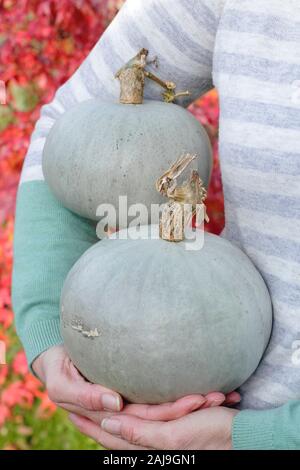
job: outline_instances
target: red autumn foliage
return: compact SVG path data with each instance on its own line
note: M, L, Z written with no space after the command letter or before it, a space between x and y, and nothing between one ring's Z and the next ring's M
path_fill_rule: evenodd
M16 191L22 165L29 143L30 137L42 105L50 101L58 87L68 79L85 57L99 38L107 23L111 19L123 0L1 0L0 5L0 80L5 81L7 92L7 105L0 105L0 243L0 340L4 341L8 350L14 353L7 366L0 366L0 426L8 419L14 419L14 410L16 406L26 409L37 402L39 406L39 417L47 417L56 409L42 388L40 382L29 373L24 353L18 346L12 324L13 318L10 293L11 283L13 225ZM191 111L206 127L212 140L214 151L214 168L207 209L211 219L208 229L216 233L220 232L224 223L222 188L217 153L218 98L214 91L200 100L191 107Z

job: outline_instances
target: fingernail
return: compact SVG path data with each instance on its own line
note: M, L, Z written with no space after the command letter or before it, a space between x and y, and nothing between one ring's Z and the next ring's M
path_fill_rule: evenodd
M107 394L103 394L102 397L102 404L105 409L111 411L121 411L121 403L120 398L113 395Z
M215 400L211 402L210 407L215 407L219 406L224 402L219 400Z
M191 402L190 406L190 410L193 411L198 409L203 406L206 402L206 400L204 399L202 400L198 400Z
M113 434L120 435L121 428L121 424L120 421L106 418L102 420L101 425L102 429L109 433Z
M205 402L205 400L201 401L203 402L197 401L199 402L194 402L191 406L190 410L193 411L197 410L203 406Z
M241 402L241 398L238 398L230 400L227 402L227 404L232 405L237 404Z

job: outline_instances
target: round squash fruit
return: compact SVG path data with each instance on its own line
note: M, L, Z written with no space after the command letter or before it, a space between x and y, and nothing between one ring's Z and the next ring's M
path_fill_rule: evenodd
M187 152L201 156L194 167L200 174L205 186L208 187L212 166L212 153L209 139L203 127L188 111L173 103L158 101L142 101L144 71L142 75L140 64L136 69L131 63L117 77L123 77L120 102L107 102L97 99L78 104L61 116L51 130L47 138L43 153L43 172L46 180L52 191L65 207L84 217L96 220L101 218L97 212L99 205L110 204L119 211L119 196L127 196L127 205L144 204L149 210L152 203L161 204L162 198L155 190L153 183L166 167L174 161L174 156ZM174 84L166 81L167 90L164 96L170 101L177 96L172 95ZM128 223L122 225L117 218L117 227L126 228ZM135 216L127 220L129 224ZM152 74L146 73L151 78Z
M223 238L205 232L203 249L196 251L186 251L186 242L171 243L158 238L149 240L149 225L141 228L141 239L132 239L130 234L133 229L123 230L117 239L108 238L98 243L88 250L72 268L64 284L61 300L61 330L67 352L77 368L91 382L101 384L118 392L132 403L161 403L175 400L182 396L213 391L230 392L245 382L257 367L269 340L272 322L272 309L270 297L263 279L250 260L240 249Z

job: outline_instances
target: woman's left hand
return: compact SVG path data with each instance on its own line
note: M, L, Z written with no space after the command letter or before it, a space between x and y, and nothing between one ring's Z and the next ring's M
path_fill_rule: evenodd
M143 419L132 415L122 414L114 415L102 421L101 427L88 419L74 415L71 416L71 420L79 429L83 433L88 435L108 449L113 450L147 450L151 449L160 450L230 450L232 447L231 433L233 418L239 412L236 410L220 406L218 407L208 408L195 411L180 418L170 421L155 421Z

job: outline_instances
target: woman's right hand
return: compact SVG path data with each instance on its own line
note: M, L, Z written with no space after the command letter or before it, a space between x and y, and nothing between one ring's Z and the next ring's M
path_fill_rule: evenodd
M84 379L70 360L63 346L54 346L40 355L33 363L33 369L36 374L45 385L50 399L58 406L74 414L88 418L100 426L103 419L120 412L133 415L144 419L166 421L177 419L201 408L219 406L225 403L229 405L237 403L240 398L236 391L226 396L221 393L211 393L206 396L198 395L191 395L180 399L173 403L167 403L159 405L125 404L119 394L100 385L92 384Z
M100 418L99 412L102 419L110 413L118 413L123 407L123 402L121 396L117 393L99 385L92 384L84 379L73 364L66 352L63 346L59 345L51 348L41 354L33 363L33 370L40 380L45 384L50 400L60 407L70 412L86 417L91 418L92 416Z

